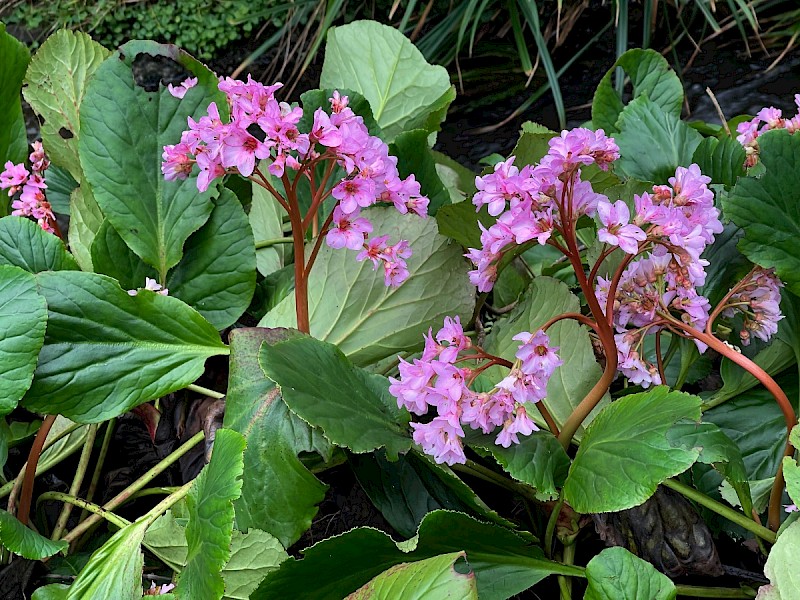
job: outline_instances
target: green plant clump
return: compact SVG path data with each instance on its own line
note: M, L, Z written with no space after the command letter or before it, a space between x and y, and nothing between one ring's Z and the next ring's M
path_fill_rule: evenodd
M252 16L251 3L244 0L221 0L213 2L198 0L174 0L167 2L144 0L129 2L121 0L57 0L52 2L28 2L17 5L6 18L7 23L23 25L31 29L41 29L47 32L62 28L76 29L91 33L92 37L106 47L115 47L130 39L150 39L175 44L206 60L230 43L240 39L260 23L260 18Z

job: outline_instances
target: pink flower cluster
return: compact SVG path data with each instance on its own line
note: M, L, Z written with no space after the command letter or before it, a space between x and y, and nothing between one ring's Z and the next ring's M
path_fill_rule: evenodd
M600 200L606 200L605 196L594 192L590 183L580 179L582 166L594 164L605 170L611 162L619 158L619 150L613 139L605 136L603 130L594 131L577 127L550 140L548 153L537 166L526 165L520 169L514 166L515 156L497 164L493 173L476 179L477 192L472 199L478 209L486 204L490 215L499 217L497 222L487 229L482 226L481 249L470 248L467 256L477 268L470 272L470 280L482 292L491 291L497 276L497 264L507 249L534 240L543 245L549 241L553 233L571 225L582 215L594 216ZM619 230L623 244L629 238L629 229L614 228L613 223L610 229Z
M50 163L45 154L41 142L37 141L32 144L33 150L29 157L31 164L30 173L22 163L14 165L11 161L5 162L5 169L0 175L0 189L8 189L8 196L13 196L21 190L20 196L12 202L12 215L31 217L35 219L41 228L51 233L56 233L55 226L55 217L50 204L47 200L44 191L47 187L44 174Z
M621 247L624 251L634 255L649 249L647 255L631 263L622 273L613 302L613 322L617 330L616 338L620 371L633 383L645 386L662 383L656 367L642 357L643 338L662 329L663 316L671 311L678 314L684 322L699 330L703 329L709 317L710 303L695 289L705 283L705 267L709 263L700 257L706 247L722 229L718 209L714 208L713 193L708 189L709 177L703 175L695 164L687 168L679 166L667 185L653 186L653 192L634 197L636 212L632 225L621 224L616 231L603 229L599 231L598 239ZM611 209L599 207L601 220L608 229L608 222L628 223L629 209L620 200ZM598 277L596 295L602 307L606 307L611 281ZM622 243L614 244L609 238L612 233L618 238L627 237ZM624 234L625 227L636 227ZM706 346L697 343L702 351Z
M427 423L412 423L414 441L418 444L439 463L453 464L466 462L463 444L464 424L488 434L502 427L494 442L506 448L513 443L519 443L518 435L528 435L539 429L527 413L526 405L540 401L546 396L547 383L554 370L563 363L556 353L558 348L550 346L548 337L542 330L535 333L522 332L512 339L522 342L516 354L516 360L507 376L489 392L475 392L468 386L482 370L496 363L495 358L474 346L464 333L459 318L452 319L448 317L434 338L431 330L425 338L425 347L421 357L410 363L400 358L400 379L390 378L390 392L398 399L398 406L405 407L413 414L426 415L431 407L436 407L436 416ZM459 367L457 363L478 358L490 361L474 369ZM462 351L472 350L473 355L461 356Z
M764 108L758 112L757 116L750 121L740 123L737 127L737 140L743 145L747 156L745 164L749 168L757 163L759 150L758 137L767 131L775 129L785 129L791 133L800 130L800 94L796 94L793 99L798 108L798 113L790 119L784 118L781 110L773 107Z
M780 289L783 285L774 273L774 269L765 269L758 267L751 272L749 276L738 285L737 290L728 300L722 313L723 316L731 318L738 314L742 315L744 320L743 327L739 333L742 345L746 346L750 344L752 335L766 342L777 333L778 323L782 318L779 306L781 299Z
M399 212L426 216L429 199L424 196L413 174L401 180L397 167L397 158L389 154L388 146L377 137L370 135L363 119L352 111L347 97L335 92L330 100L331 114L319 107L315 112L310 132L301 133L297 126L303 115L302 109L277 100L273 95L283 84L265 86L248 76L247 83L226 77L218 86L227 95L231 116L231 123L223 123L215 102L209 106L208 115L198 121L188 118L189 129L183 133L180 144L164 147L162 170L166 180L187 178L196 162L200 170L197 182L199 191L205 191L213 180L228 173L238 173L246 177L253 175L257 159L269 161L268 170L274 176L283 178L287 168L297 172L297 177L310 177L314 165L324 160L334 161L345 170L346 176L332 188L331 194L337 201L332 217L333 227L326 233L326 242L330 247L362 250L359 260L370 258L376 266L383 264L387 285L398 285L409 275L404 258L410 255L405 241L392 246L386 244L386 237L371 243L366 242L373 226L359 213L362 209L380 202L392 203Z

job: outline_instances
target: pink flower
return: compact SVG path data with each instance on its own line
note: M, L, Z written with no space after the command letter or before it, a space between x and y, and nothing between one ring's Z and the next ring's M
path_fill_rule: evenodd
M359 216L358 210L352 213L346 213L338 206L334 208L333 217L333 222L335 226L326 234L326 242L330 247L335 249L346 248L353 250L357 250L363 247L365 238L372 230L372 225L367 219Z
M441 344L447 343L440 355L441 360L447 362L454 362L459 352L471 346L469 338L465 335L460 321L460 317L456 315L455 320L449 317L445 317L443 326L436 335L436 340Z
M5 170L0 175L0 189L9 189L8 195L12 197L27 180L30 174L22 163L16 165L10 161L5 162Z
M522 361L521 368L522 372L528 375L539 375L548 380L557 367L562 365L563 361L557 354L559 348L549 346L550 339L542 330L538 330L533 334L524 331L514 336L513 340L523 342L514 356Z
M191 150L187 143L178 143L180 144L164 146L162 157L163 160L161 170L165 180L169 181L186 179L190 174L196 161L189 157Z
M400 376L400 380L390 377L390 383L389 392L398 399L398 407L404 407L411 412L418 415L424 415L428 409L427 399L429 395L428 387L435 373L432 367L427 361L415 359L412 364L400 358L398 367Z
M340 145L342 141L342 136L338 129L332 124L330 118L326 112L319 107L314 114L314 119L311 131L309 134L309 140L313 143L319 143L327 147L336 147Z
M273 144L272 142L266 143L260 141L246 131L237 127L230 127L222 139L221 160L222 165L227 168L236 167L242 176L249 177L254 171L256 158L262 159L270 157L270 149Z
M463 464L467 461L463 450L462 439L464 435L463 429L459 426L454 426L448 419L441 417L436 417L428 424L410 423L414 430L413 437L414 442L422 447L423 451L432 456L437 463L452 465L457 463Z
M197 85L198 81L196 77L194 78L190 77L186 79L178 86L173 86L173 84L168 84L168 90L170 94L174 97L181 99L185 96L186 92L191 88Z
M640 228L635 225L629 224L630 214L628 207L623 200L618 200L613 205L606 201L601 201L597 206L597 210L600 221L605 227L598 230L598 240L617 246L628 254L636 254L638 250L638 242L646 240L647 236Z
M340 206L345 213L353 213L360 207L367 207L375 202L374 183L369 179L357 177L350 179L344 179L332 189L332 196L340 201Z
M219 159L214 157L208 152L201 152L196 156L196 161L200 171L197 180L197 187L200 192L205 192L211 183L214 179L225 176L226 172Z
M520 406L516 408L514 419L506 420L502 430L495 440L495 443L507 449L512 443L519 444L518 434L529 435L534 431L540 430L533 421L528 416L524 407Z

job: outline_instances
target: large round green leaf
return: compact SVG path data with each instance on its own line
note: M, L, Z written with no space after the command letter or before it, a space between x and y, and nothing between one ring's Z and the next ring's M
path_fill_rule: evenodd
M33 383L22 402L29 410L51 414L60 414L79 422L98 422L114 417L142 403L189 385L203 373L205 360L211 356L229 353L216 330L195 311L179 300L144 290L132 297L112 279L97 274L74 271L42 272L37 276L39 291L47 300L48 326Z
M35 277L15 266L0 265L0 417L12 411L31 384L39 352L43 344L47 319L47 308L45 300L37 291Z
M71 254L67 252L63 242L57 237L45 231L30 219L16 216L11 216L0 219L0 265L5 264L17 266L33 273L49 270L78 270L78 266Z
M87 271L93 271L91 250L94 239L103 223L105 218L92 193L88 184L84 183L84 185L80 186L72 191L70 197L70 219L68 235L70 249L75 259L82 270Z
M652 565L622 547L606 548L589 561L586 568L586 576L589 583L583 600L666 600L673 600L678 593L672 581L663 574L658 572Z
M324 63L320 79L320 87L349 89L360 93L369 101L374 117L381 129L384 141L391 143L400 132L420 128L430 131L437 130L449 105L456 96L445 68L428 64L419 50L400 32L395 28L372 21L357 21L347 25L331 28L328 33Z
M5 24L0 21L0 164L4 164L8 160L17 163L23 162L27 156L28 145L24 118L22 111L20 93L26 68L30 59L28 48L6 32ZM5 205L0 202L0 215L4 214Z
M612 86L612 78L619 66L630 78L633 89L633 99L645 95L665 112L680 117L684 94L681 81L661 54L652 50L632 49L623 54L602 78L595 93L592 104L592 122L595 128L603 128L608 134L615 133L617 120L624 107L622 100Z
M764 267L774 267L778 275L793 293L800 296L800 253L796 244L800 238L800 154L800 137L781 130L767 133L759 138L760 159L767 172L760 178L741 178L723 203L724 215L744 230L745 235L738 245L740 249L751 261Z
M302 559L291 558L267 576L251 600L264 600L276 598L303 598L307 600L324 600L343 597L359 588L375 576L397 564L420 560L457 551L465 551L469 565L475 574L479 596L483 600L504 600L523 591L551 574L582 576L583 569L546 560L542 551L518 535L500 526L482 523L460 513L434 510L422 520L417 537L397 545L387 534L371 528L359 528L324 541L304 550ZM312 580L316 583L312 587L307 584Z
M204 115L210 102L215 100L222 111L226 106L224 96L216 89L217 79L208 69L174 46L135 41L127 43L97 69L88 84L81 107L79 149L81 165L98 205L117 231L134 252L155 268L163 281L168 270L179 262L185 240L206 221L212 209L211 199L217 192L215 186L200 194L196 186L196 173L183 181L165 181L161 169L163 146L178 143L190 116L197 119ZM200 80L197 86L189 90L183 99L174 98L163 86L156 92L148 92L136 82L133 68L134 60L143 55L152 55L176 61Z
M158 276L154 268L143 261L129 248L108 220L103 220L93 239L91 249L92 268L94 272L115 278L123 289L132 290L144 287L147 278L157 279Z
M552 345L560 348L558 354L565 363L556 369L548 384L546 398L542 401L560 427L603 374L596 361L587 329L572 320L564 320L547 329ZM579 299L570 292L567 285L555 279L547 277L537 277L533 281L518 306L504 319L497 321L486 339L485 348L490 353L513 361L520 343L511 339L521 331L534 332L555 316L568 312L579 312ZM494 367L485 372L491 383L498 383L508 371L499 367ZM589 424L602 406L607 402L607 397L589 416L584 423ZM580 428L576 436L580 440L584 428ZM530 415L536 419L539 412L532 410Z
M679 115L666 112L657 104L645 96L641 96L628 104L620 115L617 124L619 131L614 137L620 149L620 158L616 163L616 167L629 176L644 181L652 181L658 184L665 184L669 178L673 176L678 165L688 167L691 163L696 149L702 141L702 136L680 119Z
M336 346L307 336L298 336L273 345L263 343L259 356L259 363L267 376L279 386L284 399L289 408L312 426L321 428L327 438L336 445L346 447L355 452L369 452L385 446L388 458L393 459L410 448L411 440L408 430L409 413L404 409L399 409L395 399L389 392L389 382L385 377L370 373L352 364Z
M286 548L294 543L308 529L327 488L302 464L297 453L315 451L321 446L320 435L288 410L274 383L265 377L258 363L259 351L263 342L273 343L288 336L288 332L253 328L232 329L230 336L231 351L229 381L224 425L244 435L247 441L244 457L245 473L241 496L235 505L237 526L242 530L261 529L275 536Z
M373 270L371 261L357 262L353 251L331 249L323 244L312 270L308 283L309 293L310 334L337 346L357 365L368 365L399 352L422 347L423 335L429 327L440 328L446 315L460 315L462 322L469 321L474 304L474 289L467 276L468 266L460 247L438 234L435 220L400 214L393 209L373 208L362 213L374 224L374 235L389 235L392 242L407 239L414 254L408 261L410 276L400 287L385 287L382 269ZM295 298L292 293L261 320L260 327L296 327Z
M660 386L645 392L626 396L606 406L588 427L571 467L563 490L564 498L577 512L585 513L619 511L641 504L651 496L661 482L688 469L698 457L700 449L679 447L670 443L667 433L676 422L685 419L700 421L700 398L688 394L670 391L666 386Z
M456 570L455 564L466 556L463 551L438 556L414 562L398 564L377 576L356 591L347 596L345 600L394 600L401 598L408 600L478 600L474 573L461 574Z
M26 74L25 99L43 120L41 131L42 141L53 164L63 167L77 180L81 179L82 172L78 154L78 142L80 134L79 112L89 79L101 64L111 53L84 33L62 29L50 36L42 45L32 59Z
M214 208L208 221L196 232L189 237L184 248L184 255L179 264L168 275L167 286L171 294L193 307L219 330L232 325L244 312L250 304L256 284L256 256L252 231L246 215L234 193L224 188L214 202Z

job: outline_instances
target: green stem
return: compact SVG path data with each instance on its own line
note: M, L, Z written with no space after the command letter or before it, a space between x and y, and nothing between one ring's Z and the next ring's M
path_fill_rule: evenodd
M255 242L255 248L256 250L270 247L275 245L286 244L292 244L294 239L286 237L270 239Z
M185 389L199 393L215 399L225 399L225 394L194 384L189 384Z
M729 599L727 598L743 599L756 598L756 591L749 588L704 587L687 585L676 585L677 595L698 598Z
M59 501L71 506L76 506L95 515L100 519L105 519L111 523L121 528L131 523L123 518L95 504L66 493L51 491L42 493L37 500L37 507L43 502L48 500Z
M191 489L194 483L194 479L183 485L174 492L165 498L138 520L146 520L151 524L171 507L185 497Z
M204 439L204 432L200 431L177 449L157 464L124 490L103 506L103 510L112 510L130 499L132 495L144 488L155 478ZM93 515L81 523L62 539L70 543L78 539L81 535L100 521L101 517Z
M98 426L97 424L91 424L87 429L87 434L72 483L69 490L68 494L73 497L77 497L87 471L89 462L93 448ZM54 527L51 537L52 540L58 540L65 529L73 507L73 503L65 503Z
M559 516L564 502L564 498L560 496L552 511L547 523L545 532L544 545L545 554L548 558L552 557L553 544L554 534Z
M154 495L168 495L173 493L180 489L179 486L167 486L165 487L155 487L142 489L131 496L131 500L143 497Z
M663 485L676 491L688 498L729 520L737 524L743 528L771 543L775 543L777 536L773 531L756 523L741 512L735 510L713 499L693 488L674 479L668 479L663 482Z
M571 577L559 574L557 577L560 590L561 600L572 600L572 579ZM576 548L575 543L574 543L564 546L561 564L569 565L573 565L574 563Z
M86 501L92 502L96 491L108 451L115 429L116 418L112 418L107 424L99 453L86 495ZM83 510L79 518L80 523L88 516L88 511Z

